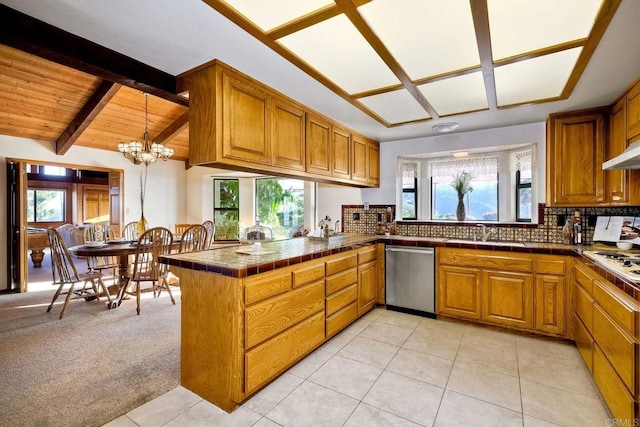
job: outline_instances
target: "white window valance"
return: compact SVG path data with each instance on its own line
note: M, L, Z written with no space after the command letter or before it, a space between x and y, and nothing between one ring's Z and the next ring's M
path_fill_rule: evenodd
M406 178L412 179L420 177L419 176L418 162L414 160L408 160L400 159L399 163L398 161L399 169L398 173L403 179Z
M530 149L519 151L515 151L510 154L510 171L516 171L527 172L532 170L533 166L533 148L528 148Z
M482 179L482 177L493 177L494 180L497 175L499 170L499 156L495 155L486 156L486 155L469 157L459 159L436 159L429 161L428 175L436 182L449 182L455 173L463 171L468 172L477 179Z

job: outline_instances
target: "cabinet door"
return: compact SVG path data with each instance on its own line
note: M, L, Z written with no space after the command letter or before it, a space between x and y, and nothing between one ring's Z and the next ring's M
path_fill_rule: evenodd
M540 331L562 336L565 334L565 278L560 276L546 275L541 275L536 275L535 296L535 328Z
M585 326L575 313L571 312L571 330L572 332L571 337L574 341L589 371L593 372L593 357L594 341L591 335Z
M437 273L437 282L438 286L437 291L438 314L441 314L472 319L480 319L481 315L480 286L480 271L472 268L463 268L447 266L439 266Z
M234 77L225 73L223 77L223 128L222 157L226 159L245 161L267 164L271 164L270 138L271 128L270 119L270 95L259 87L246 80Z
M493 323L502 325L529 328L533 327L533 297L532 276L528 274L488 271L483 271L482 300L482 319Z
M627 148L626 127L626 98L624 98L614 105L610 118L609 140L607 142L605 149L605 161L610 159L620 154ZM605 172L606 195L612 204L627 204L629 201L629 170L610 170Z
M274 98L274 120L272 142L273 165L286 168L304 171L305 167L305 112L299 106L280 98Z
M366 184L368 181L368 143L366 139L358 135L353 134L352 137L352 166L351 164L352 180L355 182Z
M376 272L376 262L375 261L358 266L358 317L375 306L376 296L377 279Z
M319 117L308 114L306 116L306 172L322 175L331 175L331 160L330 156L331 152L330 148L331 144L331 126L330 122Z
M626 96L626 136L628 139L632 139L640 134L640 83L639 83L632 87Z
M371 141L367 144L368 154L368 159L367 163L368 171L368 182L369 186L374 187L379 187L380 181L380 161L379 144L375 142Z
M599 205L605 203L604 172L601 167L604 159L605 120L604 111L571 115L552 116L549 121L549 132L547 144L547 198L550 205L560 206L565 205L572 206Z
M351 143L351 134L346 130L333 125L331 130L332 174L332 176L339 178L347 179L351 179L351 157L350 153Z

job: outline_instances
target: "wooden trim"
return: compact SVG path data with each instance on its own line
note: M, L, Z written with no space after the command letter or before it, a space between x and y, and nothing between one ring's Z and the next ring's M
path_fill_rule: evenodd
M489 110L493 110L497 109L497 98L493 62L489 24L488 9L486 0L471 0L470 4L472 13L474 26L479 53L482 72Z
M0 4L0 43L109 81L137 89L165 99L180 105L188 106L189 100L176 94L176 77L170 74L152 67L134 59L53 26L10 8Z
M620 4L622 0L604 0L596 17L595 22L574 68L560 97L561 99L565 99L569 97L579 80L594 52Z
M345 14L352 23L396 76L401 82L405 88L428 113L434 119L438 119L439 115L429 102L413 83L409 76L389 51L384 44L369 26L359 13L355 5L349 0L335 0L335 3L343 10Z
M107 81L103 81L86 103L68 125L64 132L60 136L55 143L56 155L64 155L68 150L77 140L103 109L115 95L122 85Z

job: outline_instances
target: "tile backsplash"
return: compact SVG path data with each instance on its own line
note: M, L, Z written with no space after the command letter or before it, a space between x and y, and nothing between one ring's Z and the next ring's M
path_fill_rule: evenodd
M507 241L521 241L543 243L563 243L562 230L566 218L573 217L574 211L580 211L584 244L591 244L593 235L596 216L640 216L640 206L628 207L547 207L542 203L539 207L539 224L523 223L485 223L488 228L496 228L490 240ZM398 221L396 225L396 234L408 236L472 239L479 232L475 221L466 223L438 221ZM344 232L375 233L379 220L384 221L387 208L391 207L395 214L395 205L370 205L366 211L363 205L342 205L342 226Z

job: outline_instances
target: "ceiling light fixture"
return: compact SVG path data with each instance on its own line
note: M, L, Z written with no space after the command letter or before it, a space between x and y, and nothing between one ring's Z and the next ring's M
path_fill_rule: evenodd
M469 153L466 151L458 151L454 152L451 152L452 156L456 158L458 158L467 157Z
M439 123L432 126L432 129L436 131L437 132L443 133L450 132L458 128L459 124L460 123L454 122L442 122L444 123Z
M125 157L129 159L135 164L142 164L148 165L155 162L159 159L165 161L174 154L174 150L166 147L161 143L152 142L148 130L148 94L145 92L145 129L142 137L142 141L120 142L118 145L118 149Z

